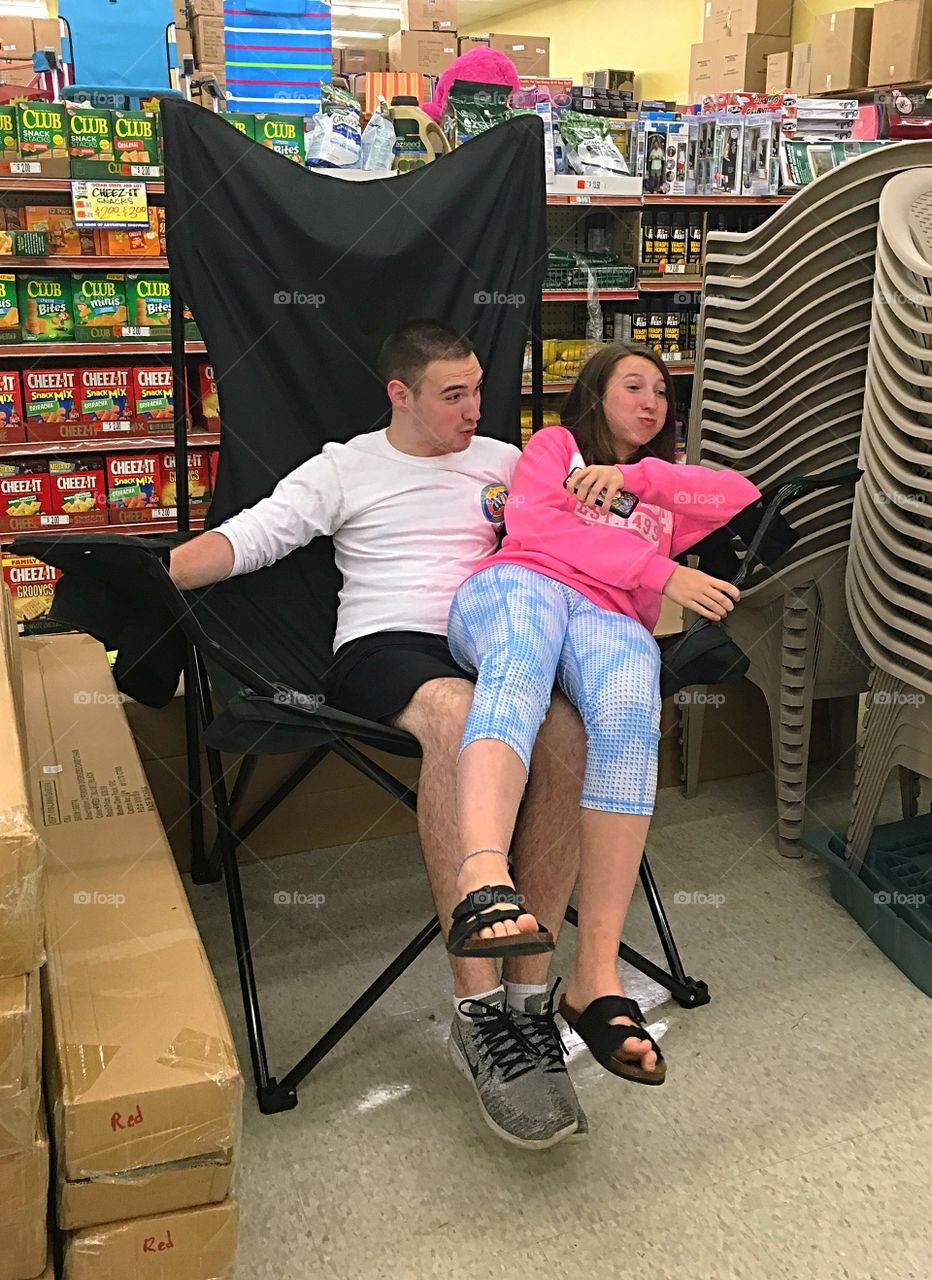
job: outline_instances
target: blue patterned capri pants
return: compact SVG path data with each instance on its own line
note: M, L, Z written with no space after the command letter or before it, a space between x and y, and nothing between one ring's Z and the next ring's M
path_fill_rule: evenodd
M587 736L587 759L580 806L601 811L643 815L652 815L655 798L660 715L659 648L641 622L601 608L576 590L525 567L505 564L489 566L466 581L458 590L449 614L448 643L456 663L477 676L474 698L459 750L477 739L497 739L510 745L529 769L532 750L556 683L579 711Z

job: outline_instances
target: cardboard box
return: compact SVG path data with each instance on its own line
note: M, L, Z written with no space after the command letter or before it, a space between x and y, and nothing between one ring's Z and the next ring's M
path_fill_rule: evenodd
M59 19L34 19L32 24L33 28L33 43L36 50L52 48L60 55L62 51L61 46L61 33Z
M107 493L109 523L134 523L155 519L155 513L159 511L160 465L159 455L155 451L141 454L122 453L107 457Z
M122 272L94 272L77 272L72 274L72 290L74 314L74 338L79 341L115 341L121 337L127 324L127 281Z
M198 365L198 400L197 405L199 421L206 431L219 432L221 423L220 419L219 396L213 365L208 361L200 361Z
M15 616L9 592L0 588L0 758L5 763L0 775L0 978L15 977L38 969L43 960L44 898L44 852L30 814L25 758L24 698L20 647ZM0 1214L6 1201L0 1195Z
M487 37L477 37L459 36L457 43L459 57L474 47L489 47L489 41Z
M433 31L456 34L457 26L457 0L401 0L401 28L406 30L425 31Z
M792 76L792 51L771 54L767 57L766 80L766 93L780 93L789 88Z
M235 1200L229 1199L222 1203L173 1213L147 1217L73 1233L65 1238L63 1280L133 1280L137 1277L150 1276L155 1280L233 1280L238 1226L238 1207Z
M11 532L20 532L38 529L48 523L44 518L50 514L50 502L48 465L44 459L15 458L1 458L0 463L0 531Z
M455 35L434 32L412 31L399 31L389 36L388 47L389 71L419 71L426 74L440 75L457 57L457 44Z
M27 271L18 273L17 286L19 311L24 340L28 342L71 342L74 336L74 320L72 300L72 284L70 275L47 272L33 273Z
M787 52L791 46L788 37L767 35L745 34L721 41L719 46L721 62L718 89L727 92L743 91L765 92L767 80L767 59L771 54Z
M932 4L925 0L894 0L874 6L868 77L868 86L878 86L928 80L932 74Z
M810 92L811 76L812 44L808 42L794 44L792 52L790 89L795 96L807 96Z
M190 27L196 57L199 64L212 64L225 66L225 52L224 23L222 17L201 17L193 19Z
M188 0L187 9L190 20L200 17L208 17L223 18L223 0Z
M793 0L705 0L703 39L708 40L726 36L735 36L752 33L789 36L791 31Z
M33 813L53 867L47 887L48 960L43 973L46 1090L52 1116L60 1200L92 1183L96 1212L110 1222L141 1212L147 1194L163 1206L168 1187L177 1199L172 1210L203 1202L207 1182L219 1183L239 1147L242 1082L224 1009L139 761L103 647L88 636L75 634L21 639ZM176 1239L176 1260L188 1257Z
M56 583L61 576L60 571L31 557L17 556L7 549L2 552L2 576L10 595L16 628L20 634L37 634L47 630L46 619L52 605Z
M380 72L388 69L388 57L387 52L379 49L354 47L341 50L341 60L340 73L348 75L361 74L368 72Z
M343 52L342 48L336 46L332 46L331 51L331 70L333 76L342 75L344 70L343 59Z
M39 1122L41 1106L41 1004L38 972L0 979L0 1160L24 1150L33 1144Z
M873 10L868 8L852 8L816 16L812 43L811 92L820 93L862 87L867 84L870 55Z
M0 47L5 55L26 58L30 58L35 48L33 22L31 18L11 17L4 15L0 19Z
M630 70L605 69L584 72L584 84L603 90L610 90L616 92L627 92L634 93L634 81L635 73Z
M152 336L157 337L168 333L171 319L170 304L170 281L167 273L151 272L128 272L126 276L126 324L128 328L127 336L145 338Z
M193 447L188 449L187 466L189 498L192 507L200 506L205 509L210 504L212 493L208 455L207 450ZM176 457L173 452L160 453L160 506L167 510L175 510L177 501L176 493L177 471Z
M41 1276L48 1259L47 1205L49 1174L49 1147L44 1114L40 1108L40 1119L32 1140L26 1148L14 1154L0 1158L0 1280L23 1280L28 1277Z
M531 75L550 76L550 37L489 33L489 48L504 53L513 61L519 75L533 76Z
M704 95L718 91L722 66L721 53L721 40L712 40L692 45L689 72L689 87L688 94L690 102L698 102Z
M104 460L103 455L74 454L61 458L52 458L48 461L51 518L48 524L76 527L105 525L108 521Z
M81 424L77 370L73 368L51 368L37 367L23 370L23 405L27 439L45 441L85 438L93 435L93 429Z
M19 370L0 370L0 443L6 444L23 442L26 438L23 411L21 383Z
M126 367L95 367L80 368L77 380L77 407L81 422L94 428L90 434L99 434L102 438L130 434L137 430L131 376L132 370Z
M149 432L168 431L172 429L174 414L174 391L171 365L148 365L133 368L132 373L134 410L136 421Z

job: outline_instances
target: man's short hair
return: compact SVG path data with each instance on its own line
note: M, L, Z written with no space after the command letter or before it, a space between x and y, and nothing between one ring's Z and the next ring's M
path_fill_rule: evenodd
M419 383L428 365L434 361L464 359L474 354L474 348L467 338L445 324L429 319L417 319L407 323L392 333L384 342L378 358L378 371L385 383L396 379L413 388Z

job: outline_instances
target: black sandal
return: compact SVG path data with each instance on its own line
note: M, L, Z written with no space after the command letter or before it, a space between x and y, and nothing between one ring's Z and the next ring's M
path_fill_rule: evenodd
M570 1027L579 1034L596 1060L608 1071L636 1083L658 1085L663 1083L666 1073L666 1063L657 1042L644 1026L645 1019L636 1001L626 997L607 995L593 1000L582 1013L578 1013L567 1004L565 997L560 997L559 1012ZM654 1071L646 1070L629 1057L622 1056L625 1042L634 1038L648 1041L658 1056ZM613 1024L610 1019L621 1016L630 1018L635 1025Z
M471 937L478 930L500 922L515 921L525 912L521 907L514 887L502 885L494 886L487 885L469 893L454 909L452 915L453 923L447 942L447 951L454 956L478 958L536 954L554 951L554 941L550 931L539 925L537 934L524 932L511 935L483 939ZM495 904L505 904L504 909L488 911L488 907Z

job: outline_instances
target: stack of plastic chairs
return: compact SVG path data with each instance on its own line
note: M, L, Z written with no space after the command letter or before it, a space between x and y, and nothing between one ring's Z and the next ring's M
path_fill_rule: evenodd
M698 359L688 431L688 462L735 468L763 488L790 477L852 468L858 459L867 365L879 201L887 182L898 173L932 162L932 141L884 147L839 167L799 192L758 229L749 233L710 233L707 242ZM854 490L834 489L805 495L790 506L786 515L802 536L773 577L752 575L728 627L752 660L748 676L765 693L771 721L779 845L784 854L796 856L805 808L813 700L834 699L835 758L852 766L858 695L866 686L869 666L848 617L844 586ZM684 772L687 795L696 790L705 702L697 698L683 705Z
M904 173L891 180L881 196L875 291L860 454L864 475L856 496L846 585L851 621L872 666L870 692L858 756L847 855L851 871L859 872L868 846L885 785L894 767L906 772L904 794L914 811L915 790L910 783L915 776L932 777L932 285L932 167Z

